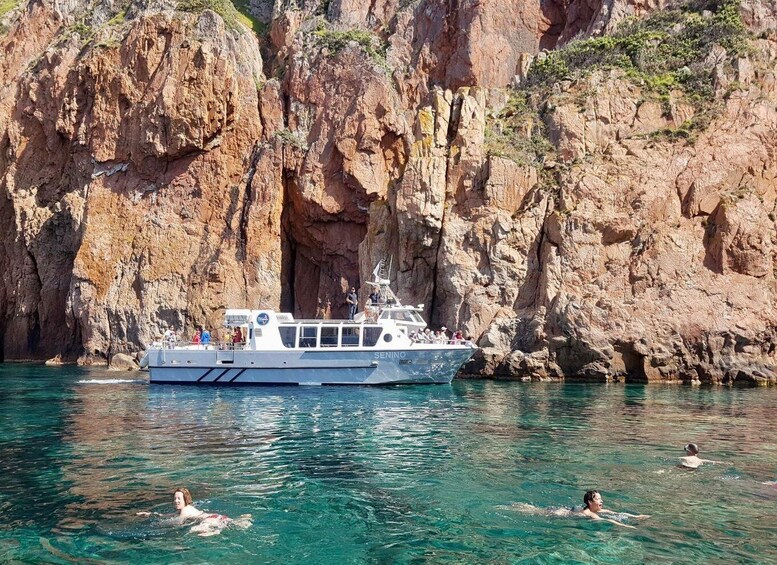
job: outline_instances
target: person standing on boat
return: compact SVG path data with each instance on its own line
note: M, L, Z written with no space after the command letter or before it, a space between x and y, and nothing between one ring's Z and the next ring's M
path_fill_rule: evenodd
M164 333L163 337L164 341L170 345L171 347L177 340L177 338L175 332L172 327L169 327Z
M358 295L356 294L355 287L351 287L350 291L346 297L346 301L349 307L349 320L353 320L357 312L358 302Z
M379 303L380 298L378 292L374 290L369 296L370 303L373 305L378 305Z
M201 331L201 344L207 346L210 342L211 338L211 334L210 333L207 329L203 327Z

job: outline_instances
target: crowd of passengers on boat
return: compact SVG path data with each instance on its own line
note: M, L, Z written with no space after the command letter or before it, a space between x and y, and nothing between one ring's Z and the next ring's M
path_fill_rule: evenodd
M415 343L436 343L441 344L450 343L456 345L471 342L471 338L464 338L462 330L457 330L449 337L447 333L447 328L443 327L439 330L432 331L432 330L428 328L411 333L409 337Z
M280 325L278 329L283 346L287 348L348 347L376 347L384 328L377 325L323 324L319 322L307 325L299 322L294 324ZM247 336L239 328L227 329L222 341L211 341L210 334L198 328L190 341L179 340L174 330L170 329L166 332L161 343L167 348L196 346L200 346L204 349L245 349ZM449 336L445 327L434 331L429 328L412 332L409 336L411 342L421 344L464 344L471 342L471 338L465 338L461 330L457 330ZM206 336L205 340L201 337L204 332Z

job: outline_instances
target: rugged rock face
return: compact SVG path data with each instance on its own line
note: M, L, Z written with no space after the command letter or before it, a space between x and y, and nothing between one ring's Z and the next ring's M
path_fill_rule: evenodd
M4 277L3 294L4 357L13 359L47 357L61 352L66 359L81 355L83 361L104 360L114 353L141 347L168 325L181 327L194 320L216 324L213 308L237 302L277 302L280 297L280 224L282 188L263 123L256 81L264 79L257 44L250 36L229 34L217 14L206 12L199 17L141 16L130 23L121 42L111 42L112 28L85 46L83 38L64 25L38 60L10 60L9 72L29 66L4 80L3 106L4 134L2 140ZM21 16L16 25L21 28L57 18L43 6ZM267 87L267 105L278 107L279 103ZM269 169L259 182L256 170ZM4 41L15 37L13 27Z
M4 359L65 359L99 363L143 348L170 325L187 333L200 323L218 328L223 307L276 307L307 316L343 314L345 288L367 278L378 259L392 257L395 287L403 301L423 304L432 324L463 328L483 349L467 371L507 378L580 377L602 379L775 382L775 175L775 11L768 3L747 0L740 11L755 35L750 56L716 70L720 110L693 143L655 135L693 119L695 109L675 93L658 102L619 70L597 71L583 80L557 82L544 104L543 116L552 154L539 167L488 150L489 117L508 103L511 86L540 49L563 45L576 36L611 32L618 21L664 8L663 3L585 2L528 4L515 1L332 1L254 0L252 13L268 27L263 39L237 24L230 13L176 11L173 4L61 5L45 1L28 3L5 16L8 30L0 39L0 227L2 231L0 327Z

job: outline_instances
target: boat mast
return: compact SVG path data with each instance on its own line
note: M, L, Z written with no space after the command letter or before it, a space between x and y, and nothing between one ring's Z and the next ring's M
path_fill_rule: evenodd
M389 273L391 272L391 256L387 267L385 259L381 259L376 266L373 272L373 280L367 283L378 290L379 297L379 302L382 306L391 305L399 306L402 304L390 287Z

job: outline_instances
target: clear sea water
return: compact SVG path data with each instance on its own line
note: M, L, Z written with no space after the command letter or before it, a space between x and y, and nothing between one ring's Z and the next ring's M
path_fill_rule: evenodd
M455 381L451 386L376 388L207 388L148 385L139 373L0 364L0 562L40 563L777 563L777 487L763 483L777 479L777 389ZM136 510L172 511L171 492L176 485L188 485L199 508L232 516L251 512L256 523L247 530L228 529L214 537L200 537L185 528L135 516ZM633 530L579 518L563 518L522 513L515 504L528 503L542 507L579 505L585 489L600 488L608 508L652 515L648 520L632 521ZM687 472L675 467L683 445L691 440L701 445L703 456L724 462Z

